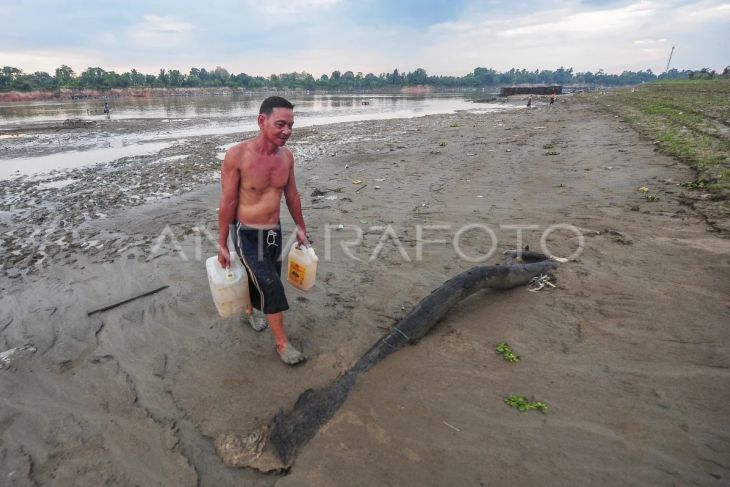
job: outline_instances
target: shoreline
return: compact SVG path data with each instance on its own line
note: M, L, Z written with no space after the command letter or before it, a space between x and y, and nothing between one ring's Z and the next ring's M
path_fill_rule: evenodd
M375 89L327 90L285 89L279 90L271 89L253 90L236 87L220 87L116 88L105 90L63 88L59 90L19 92L21 91L0 92L0 103L10 103L36 101L61 101L97 99L173 97L186 96L215 96L248 95L255 96L265 94L335 95L339 94L350 95L376 95L380 94L397 95L446 94L483 93L485 88L467 87L458 87L440 88L417 86L405 86L394 89ZM490 87L493 91L497 87Z
M495 484L507 480L528 483L649 484L722 482L730 439L723 409L706 407L730 399L722 385L729 362L726 298L730 293L730 241L707 227L701 215L681 203L681 182L692 178L690 168L658 152L625 124L575 97L549 110L518 110L493 114L460 113L295 129L291 142L305 217L320 259L316 287L309 294L286 289L291 306L285 321L291 340L311 358L303 367L285 368L274 354L272 337L216 315L206 282L204 259L215 252L218 152L237 135L188 140L155 157L191 156L152 163L144 157L56 176L86 180L59 188L37 189L30 180L12 188L0 181L0 236L4 250L0 286L0 351L16 350L0 374L5 400L0 406L4 455L0 460L0 478L12 478L21 485L55 483L291 486L337 486L355 477L363 484ZM459 229L475 224L490 227L497 238L490 265L518 245L517 232L536 251L547 228L563 223L577 228L585 239L581 254L558 269L558 288L532 293L525 289L476 295L459 306L420 343L388 358L362 377L340 411L301 452L290 472L274 475L225 467L213 448L214 439L223 433L248 434L291 405L305 389L322 387L342 373L417 302L444 281L476 264L457 255L451 242ZM503 404L508 394L521 394L550 405L549 414L520 413ZM554 255L570 255L579 243L576 233L557 229L545 239ZM489 235L477 229L462 233L461 250L470 257L487 254ZM162 286L166 290L91 317L86 311ZM507 341L523 359L508 365L493 349ZM141 201L164 188L179 193L145 204ZM418 226L426 229L423 255L417 258ZM637 188L647 186L661 198L649 202ZM286 239L293 227L284 207L282 217ZM390 226L402 247L382 236ZM76 243L65 247L57 242L64 237ZM328 227L331 257L325 259ZM42 245L46 260L36 263Z

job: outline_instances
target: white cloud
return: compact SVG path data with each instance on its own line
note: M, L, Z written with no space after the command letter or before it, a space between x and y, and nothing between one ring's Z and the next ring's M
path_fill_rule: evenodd
M636 40L635 39L634 44L641 45L649 45L661 43L664 43L668 40L664 38L660 38L662 39L642 39Z
M191 24L183 20L176 17L168 16L144 15L142 21L132 26L126 33L126 37L133 47L151 50L177 48L183 47L191 41L191 34L195 27Z
M703 55L691 57L680 69L693 68L697 64L719 65L723 56L717 49L721 42L708 43L713 31L703 28L725 22L730 11L730 3L704 0L687 4L679 1L655 2L639 0L612 7L590 7L576 1L557 3L559 10L546 1L543 9L537 8L529 11L498 15L470 10L451 22L433 25L426 36L420 39L421 47L410 61L413 65L426 67L431 74L464 74L477 66L492 67L501 71L513 67L531 69L554 69L559 66L572 67L577 71L595 71L602 68L608 72L619 73L624 70L652 69L656 72L663 71L669 52L669 45L681 46L684 53L696 52L698 46ZM700 32L708 33L704 39L699 37Z
M270 0L263 2L253 0L249 0L248 4L248 8L255 10L265 15L284 22L291 21L298 21L302 19L287 18L287 16L298 15L305 15L314 13L317 11L328 9L338 4L342 3L342 0Z
M67 49L45 50L24 50L0 51L0 58L3 64L20 68L27 72L44 71L54 75L55 69L65 64L71 67L78 73L90 66L100 66L100 59L97 53L93 52L84 52L77 48L65 48Z
M500 32L501 36L509 37L524 36L564 36L570 34L580 34L592 36L600 35L609 32L623 31L635 27L642 21L655 13L655 8L652 3L644 2L616 9L571 13L566 10L562 10L547 12L542 12L535 18L555 18L559 20L551 22L533 24L505 30Z
M672 21L681 24L711 23L714 22L725 22L730 21L730 3L713 4L715 2L701 1L692 4L683 6L676 11L673 16Z

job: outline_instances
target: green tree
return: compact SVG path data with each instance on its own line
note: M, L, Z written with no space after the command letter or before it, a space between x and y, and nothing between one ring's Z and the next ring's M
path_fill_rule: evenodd
M88 67L79 77L80 87L84 88L95 89L104 89L104 82L106 71L98 67Z
M409 85L422 85L426 83L428 77L426 72L423 68L419 68L412 72L409 72L406 76L406 80Z
M211 71L211 79L216 81L216 86L222 86L226 84L230 77L230 73L224 68L218 65L212 73Z
M131 85L137 87L145 86L148 83L144 74L140 73L135 69L131 69Z
M168 86L169 82L169 77L164 68L161 68L159 72L158 78L157 78L160 85L163 86Z
M74 80L75 74L72 68L64 64L55 70L55 76L57 83L61 86L68 86L72 84Z
M21 70L17 68L9 66L4 66L0 72L0 89L6 90L10 90L11 82L17 77L22 74Z
M480 67L474 69L473 73L473 77L475 85L478 86L492 85L496 84L497 75L496 70Z
M185 76L178 70L174 69L175 70L170 70L168 74L169 78L169 84L174 87L179 87L183 84Z
M328 88L332 89L336 89L340 87L341 83L341 74L339 70L336 70L331 73L331 75L329 79L329 84Z
M401 77L397 68L392 72L392 73L389 78L390 84L397 85L401 85L402 81Z

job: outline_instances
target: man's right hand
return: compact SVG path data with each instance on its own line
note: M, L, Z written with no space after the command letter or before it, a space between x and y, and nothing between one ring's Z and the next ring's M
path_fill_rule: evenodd
M231 265L230 254L227 248L223 246L219 246L218 260L220 264L224 269L228 269Z

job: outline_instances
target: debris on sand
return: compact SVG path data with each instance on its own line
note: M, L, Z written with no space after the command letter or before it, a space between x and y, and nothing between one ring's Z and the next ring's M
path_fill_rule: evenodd
M96 122L92 120L76 119L68 119L63 122L63 128L87 128L95 126Z
M33 345L28 344L19 347L15 347L5 351L0 352L0 369L8 368L11 364L14 357L16 355L20 352L27 351L34 354L37 350Z

